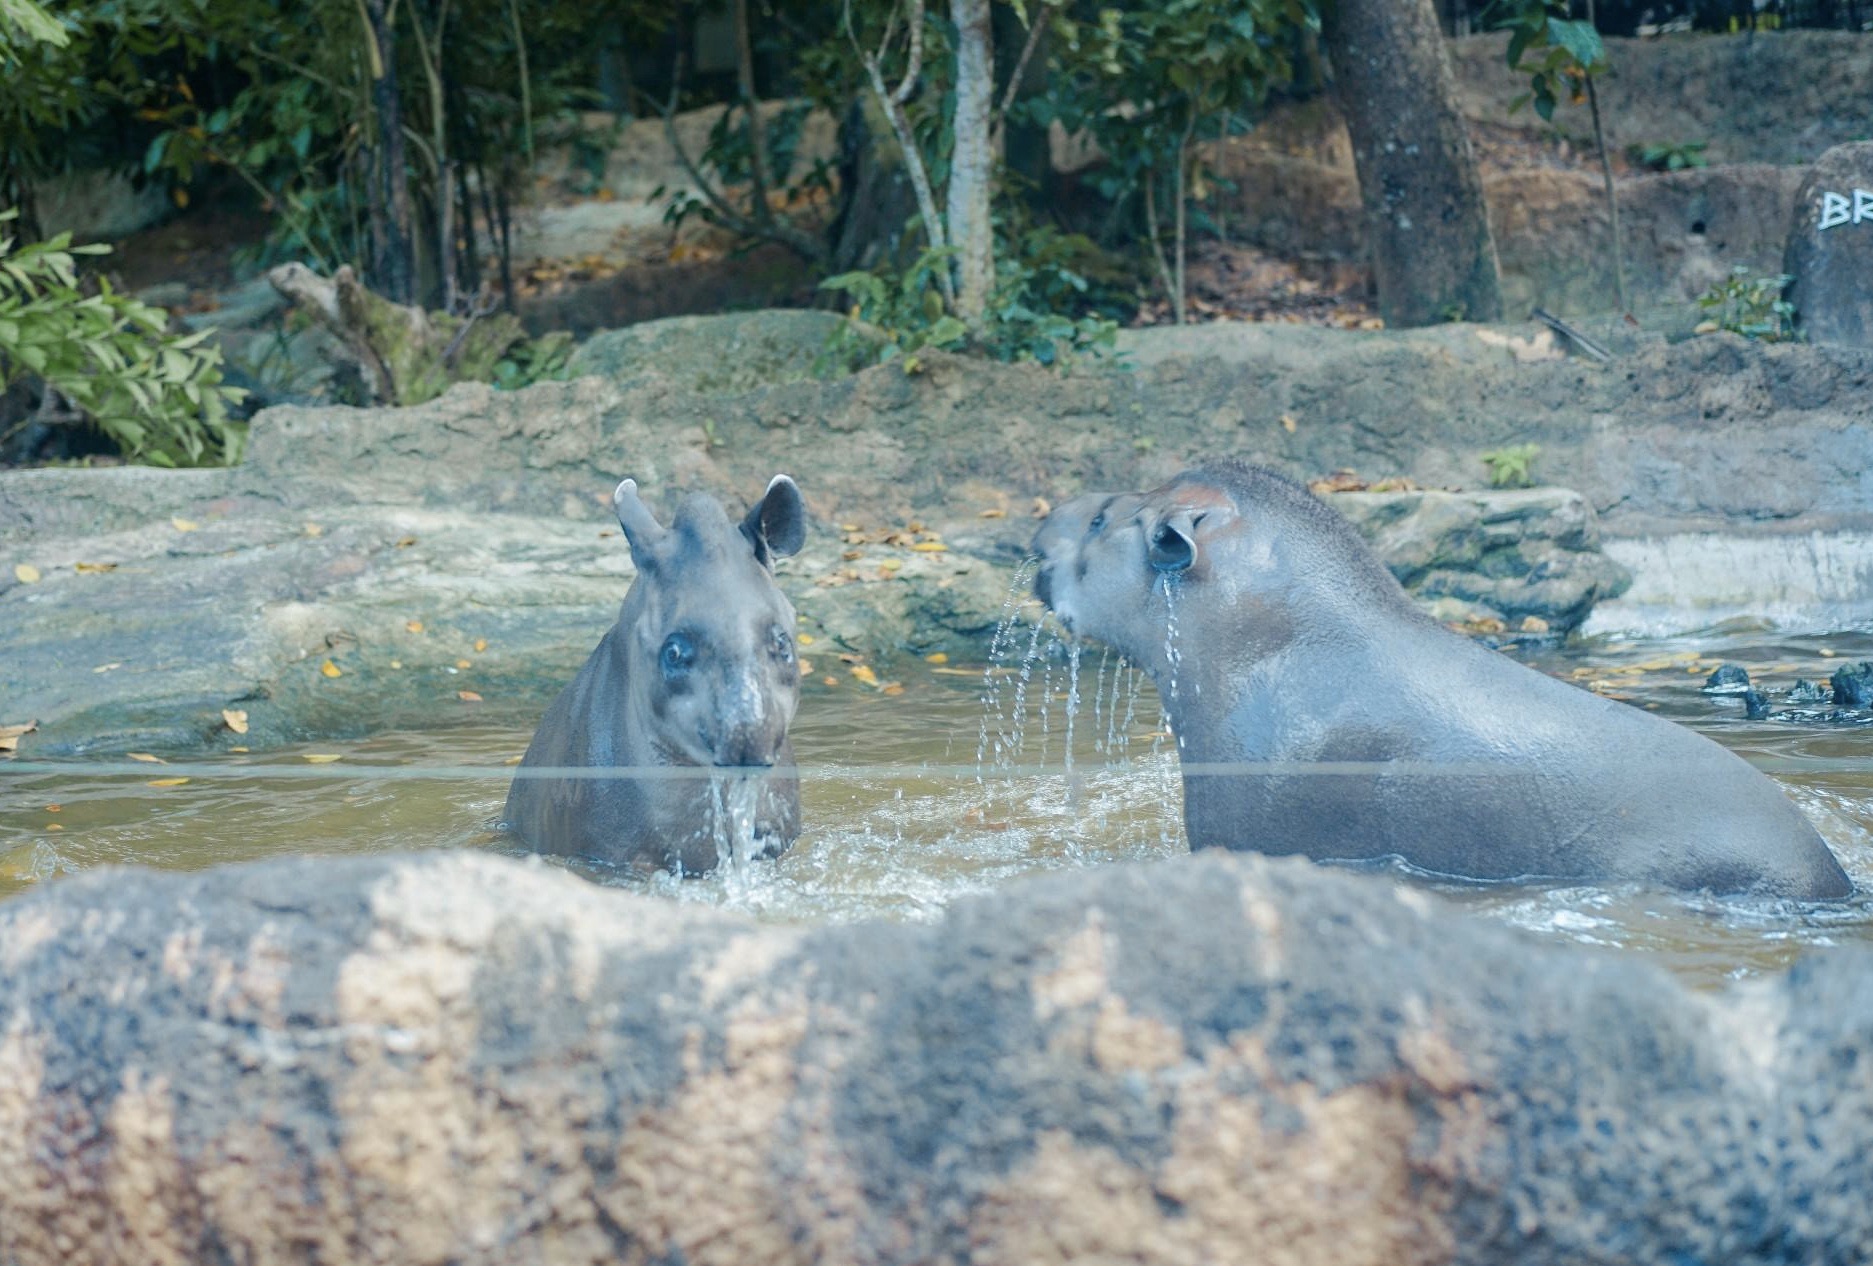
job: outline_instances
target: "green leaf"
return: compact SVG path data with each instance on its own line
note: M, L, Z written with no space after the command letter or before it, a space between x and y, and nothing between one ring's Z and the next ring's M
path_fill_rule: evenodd
M31 0L0 0L0 19L19 27L30 40L50 44L59 49L70 45L70 37L64 26Z
M1593 25L1585 21L1574 21L1551 17L1548 23L1549 38L1565 50L1582 69L1591 71L1599 66L1604 56L1604 48L1601 38Z
M964 322L954 316L945 314L932 323L925 342L931 345L947 348L965 339L968 333L968 328Z

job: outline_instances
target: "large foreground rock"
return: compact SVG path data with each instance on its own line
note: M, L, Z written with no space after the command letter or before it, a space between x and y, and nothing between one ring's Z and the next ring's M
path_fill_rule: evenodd
M272 862L190 876L99 871L0 906L0 1260L18 1266L209 1262L390 1264L920 1262L1623 1263L1637 1261L1849 1263L1873 1240L1873 1098L1863 1055L1873 1037L1873 961L1842 950L1717 998L1692 996L1647 966L1534 944L1386 882L1282 862L1207 857L1030 882L958 905L936 925L785 929L593 887L562 873L483 855Z

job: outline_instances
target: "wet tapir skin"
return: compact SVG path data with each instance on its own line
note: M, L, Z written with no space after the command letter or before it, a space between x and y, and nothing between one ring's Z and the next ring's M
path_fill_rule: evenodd
M1556 680L1445 628L1419 611L1351 525L1305 490L1266 470L1223 461L1192 470L1149 492L1080 496L1056 509L1038 529L1036 593L1071 631L1107 643L1147 670L1163 695L1183 766L1185 820L1190 844L1346 861L1398 858L1425 871L1478 880L1578 880L1811 899L1846 897L1853 886L1811 824L1771 780L1719 745L1681 726ZM1173 607L1176 654L1166 651Z
M796 485L781 474L740 524L733 523L718 502L702 492L684 496L668 528L659 524L627 478L612 497L637 569L616 623L543 717L511 788L504 815L506 827L534 851L694 875L715 868L727 812L752 815L754 854L777 857L799 834L798 788L787 731L796 710L800 679L794 644L795 611L773 581L773 560L795 553L804 541L805 511ZM636 776L538 777L528 771L638 769Z

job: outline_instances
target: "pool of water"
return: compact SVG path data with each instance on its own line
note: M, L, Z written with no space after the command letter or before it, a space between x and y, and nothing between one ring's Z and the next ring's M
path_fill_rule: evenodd
M803 773L805 834L785 857L744 871L685 881L586 870L594 880L789 921L932 917L954 898L1027 874L1184 853L1176 766L1149 683L1088 647L1075 674L1060 647L1023 661L1028 644L1044 653L1052 637L1016 631L1011 652L995 670L914 663L870 683L823 654L804 693L793 737ZM509 779L544 700L486 701L470 723L359 740L151 761L0 762L0 898L63 874L120 862L179 869L300 852L335 853L442 847L510 848L495 829ZM1697 728L1768 771L1815 822L1863 892L1873 894L1873 726L1819 719L1827 708L1781 701L1798 677L1821 682L1842 663L1873 657L1873 634L1788 637L1742 625L1679 640L1589 640L1569 647L1508 650L1538 668ZM1400 874L1475 911L1545 938L1651 955L1701 986L1780 968L1807 946L1873 942L1873 896L1816 907L1594 887L1463 886ZM1742 662L1775 706L1770 718L1747 721L1740 701L1701 693L1706 674L1721 661Z

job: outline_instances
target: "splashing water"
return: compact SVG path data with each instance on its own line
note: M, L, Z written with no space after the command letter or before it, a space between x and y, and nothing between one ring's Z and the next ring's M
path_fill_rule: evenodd
M1005 738L1008 718L1001 697L1001 681L1006 675L1006 660L1015 641L1014 631L1028 594L1029 583L1040 560L1037 556L1029 556L1015 569L996 629L991 639L984 675L983 708L976 759L978 784L985 781L983 771L991 765L998 768L1012 759L1012 753L1006 752ZM990 730L991 720L995 728L993 736Z
M754 872L753 862L757 853L756 824L765 786L765 777L743 773L729 773L709 777L711 803L706 826L715 848L717 870L723 877L731 897L743 896Z

